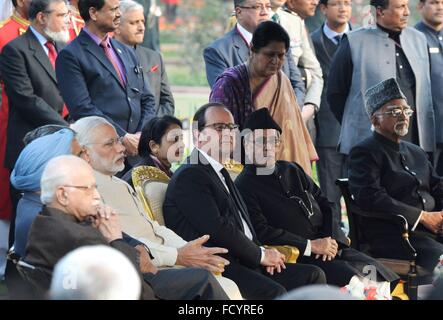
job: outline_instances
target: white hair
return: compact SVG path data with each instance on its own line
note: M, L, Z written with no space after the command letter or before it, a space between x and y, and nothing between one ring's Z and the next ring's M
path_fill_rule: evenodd
M122 18L123 18L124 14L130 11L135 10L141 10L143 13L144 9L143 6L140 4L132 0L121 0L120 3L120 10Z
M103 245L81 247L69 253L56 264L54 270L49 294L51 299L56 300L139 300L141 291L141 280L134 266L124 254L111 247Z
M89 170L90 167L87 162L80 158L72 155L63 155L51 159L46 165L41 178L40 182L41 188L41 192L40 199L43 204L48 204L52 203L55 199L55 195L57 188L63 185L67 184L71 184L71 178L77 171L80 166L86 166Z
M104 125L108 125L114 128L114 127L109 121L102 117L96 116L91 116L83 118L78 120L69 127L77 133L76 138L80 146L84 146L92 142L94 135L91 133L98 127Z

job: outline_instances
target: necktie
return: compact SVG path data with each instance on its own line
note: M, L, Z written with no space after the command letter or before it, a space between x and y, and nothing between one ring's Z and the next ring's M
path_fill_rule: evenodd
M229 192L233 199L237 209L237 212L240 214L247 224L250 230L253 235L253 237L255 237L251 222L247 213L242 203L241 196L237 188L233 182L228 172L224 167L220 172L223 176L225 180L225 182L228 188ZM243 231L243 224L240 217L236 215L236 217L241 226Z
M280 24L280 18L278 14L276 12L272 17L271 19L276 23Z
M114 68L115 69L121 84L124 86L125 84L123 78L123 77L118 66L118 64L111 52L111 50L110 46L107 41L107 38L100 43L100 47L102 47L106 56L112 64Z
M334 36L334 38L337 42L337 45L339 45L342 37L342 35L338 35Z
M55 71L55 64L57 57L57 52L54 43L51 41L46 41L45 45L48 49L48 57L52 66L54 69ZM67 108L65 103L63 106L62 113L62 117L65 118L69 113L68 109Z
M57 51L56 51L54 43L51 41L47 41L45 44L45 45L48 49L48 56L52 66L55 70L55 63L57 56Z

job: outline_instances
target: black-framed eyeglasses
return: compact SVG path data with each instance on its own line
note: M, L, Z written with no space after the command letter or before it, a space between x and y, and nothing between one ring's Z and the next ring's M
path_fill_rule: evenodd
M107 141L103 142L95 142L84 144L87 145L101 145L104 147L108 148L112 148L116 145L119 144L123 144L123 141L124 137L114 137L116 138L112 138Z
M265 6L261 5L255 5L251 6L238 6L239 8L255 10L257 13L260 12L265 12L272 11L272 6L270 5Z
M74 188L84 190L86 192L91 193L98 188L97 184L93 184L89 185L63 185L62 187L70 188Z
M402 109L401 106L391 106L396 108L394 109L389 111L376 113L376 115L388 115L396 118L401 116L402 115L409 117L413 115L414 111L409 107Z
M208 127L212 128L217 131L220 132L224 130L235 130L239 128L239 125L235 124L217 123L213 123L215 124L211 124L204 126L204 128Z

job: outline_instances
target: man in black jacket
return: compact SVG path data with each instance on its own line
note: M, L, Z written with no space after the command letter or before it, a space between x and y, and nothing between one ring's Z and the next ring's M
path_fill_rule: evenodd
M402 215L407 221L409 229L409 240L417 252L417 263L432 271L438 261L439 256L443 253L442 235L443 229L443 214L442 210L443 190L443 179L435 174L426 154L421 148L411 143L401 140L407 133L413 111L408 105L405 97L395 79L391 78L380 83L368 89L365 94L366 110L371 119L375 131L372 136L361 142L352 149L349 158L349 180L350 190L357 204L366 211L384 212L388 214ZM407 258L403 253L401 240L393 225L372 219L362 221L363 236L369 244L371 253L380 257L403 259Z
M266 108L262 108L251 114L245 123L245 129L249 129L253 132L247 134L244 139L246 162L245 168L237 178L235 183L240 191L250 214L252 224L260 242L275 245L294 245L300 250L299 262L316 265L323 269L328 279L328 283L340 286L346 285L354 275L363 277L372 265L378 272L378 277L370 273L374 281L379 280L393 281L399 279L397 275L384 267L373 259L349 247L349 241L333 217L332 205L324 196L319 188L297 163L275 160L275 152L279 144L279 137L282 130L273 119Z
M207 245L227 248L229 252L225 257L231 262L225 269L224 276L235 281L244 297L248 299L272 299L296 287L313 283L325 283L324 273L318 267L300 264L285 264L283 255L274 249L264 249L259 241L242 198L222 163L229 159L234 147L233 129L238 128L234 123L233 116L225 106L215 103L210 103L200 108L194 116L198 128L194 129L194 139L196 147L187 161L174 174L168 186L163 209L166 225L188 241L204 234L211 235Z

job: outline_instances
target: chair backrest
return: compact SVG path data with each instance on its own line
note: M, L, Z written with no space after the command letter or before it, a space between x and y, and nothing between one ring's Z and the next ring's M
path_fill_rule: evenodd
M140 166L132 169L132 179L137 195L142 203L146 212L150 219L157 221L160 225L164 225L163 210L162 209L168 183L170 179L165 173L156 167L148 166Z
M357 206L355 202L349 189L349 183L347 178L343 178L341 179L337 179L335 183L339 188L341 192L345 202L347 213L349 225L349 235L348 235L351 240L351 247L355 249L360 250L360 246L361 236L359 232L358 223L359 217L353 212Z

